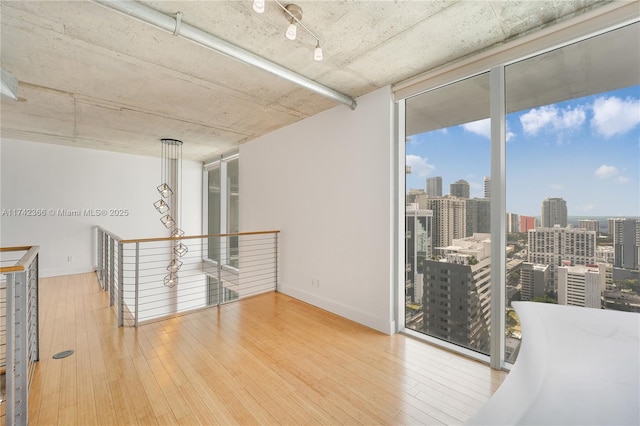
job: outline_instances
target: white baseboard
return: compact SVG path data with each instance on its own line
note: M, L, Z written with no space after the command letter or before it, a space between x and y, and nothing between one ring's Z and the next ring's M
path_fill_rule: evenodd
M324 298L301 290L289 287L281 287L277 290L282 293L290 296L310 304L361 324L385 334L390 335L396 333L396 327L395 320L387 318L381 318L352 308L341 304L329 299Z

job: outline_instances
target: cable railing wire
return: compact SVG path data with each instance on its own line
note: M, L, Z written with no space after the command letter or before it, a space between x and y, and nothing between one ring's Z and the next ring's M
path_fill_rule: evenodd
M277 291L278 281L278 231L263 231L255 233L244 233L133 240L124 240L101 228L97 228L97 263L96 271L102 290L109 292L110 303L117 315L119 325L136 326L142 322L156 320L191 311L214 306L271 291ZM177 282L174 286L164 285L176 283L174 279L167 281L169 274L176 271L168 267L172 260L178 262ZM178 242L187 246L187 253L176 257L174 249Z

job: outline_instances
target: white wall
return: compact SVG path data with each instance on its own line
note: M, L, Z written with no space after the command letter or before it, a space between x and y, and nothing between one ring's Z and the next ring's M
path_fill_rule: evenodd
M240 230L245 231L280 229L280 290L287 294L386 333L394 332L392 273L392 215L393 111L390 91L388 87L359 98L355 112L343 106L329 110L240 146ZM312 285L316 278L320 286Z
M156 188L160 183L160 158L132 155L87 149L3 139L0 143L1 162L0 177L0 246L40 245L41 276L53 276L94 271L94 226L99 225L126 239L168 236L169 232L159 221L160 215L152 205L160 198ZM182 228L188 236L202 233L202 163L183 160L183 211ZM79 216L60 216L58 209L77 210L128 209L128 216ZM48 213L43 217L11 216L9 209L45 209Z

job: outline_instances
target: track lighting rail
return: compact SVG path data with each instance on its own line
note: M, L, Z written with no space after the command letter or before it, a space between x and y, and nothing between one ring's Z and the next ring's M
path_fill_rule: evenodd
M352 109L356 109L357 103L355 99L310 79L231 43L190 25L186 23L180 18L181 24L177 23L178 17L166 15L156 10L131 0L93 0L93 2L137 19L179 36L244 63L254 66L326 97L347 105Z

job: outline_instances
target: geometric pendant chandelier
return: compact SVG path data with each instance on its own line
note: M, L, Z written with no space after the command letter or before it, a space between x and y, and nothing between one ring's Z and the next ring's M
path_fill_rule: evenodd
M169 230L172 238L178 238L185 235L180 226L181 218L182 154L182 141L176 139L162 138L161 173L161 184L156 188L161 198L153 204L156 209L161 215L160 221ZM178 272L183 263L179 259L188 252L188 247L179 240L172 240L171 260L166 268L169 273L164 277L164 286L173 287L178 284Z

